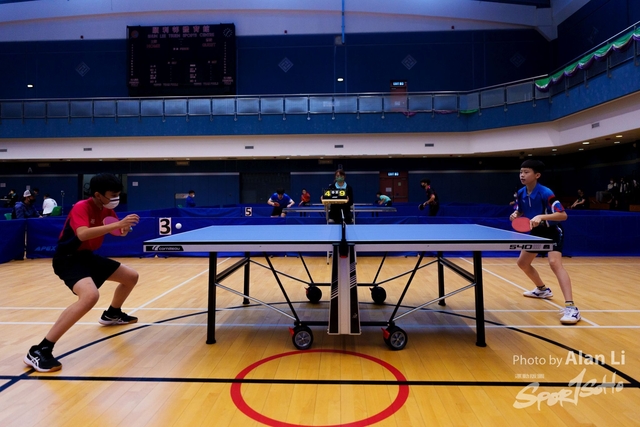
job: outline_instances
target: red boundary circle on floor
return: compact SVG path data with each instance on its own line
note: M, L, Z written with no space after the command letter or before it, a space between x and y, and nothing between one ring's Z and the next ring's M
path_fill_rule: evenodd
M354 352L339 350L325 350L320 349L314 350L296 351L274 355L251 364L237 375L235 379L242 380L253 370L265 363L281 358L293 355L315 353L339 353L363 358L373 362L377 363L392 373L398 381L404 382L406 379L402 373L396 368L390 364L377 358L367 355ZM318 427L365 427L385 419L397 412L404 404L408 398L409 390L409 386L405 384L399 384L398 394L393 402L387 407L380 412L370 417L364 419L343 424L336 424L328 426L315 426ZM242 382L232 383L230 392L233 401L237 408L250 418L269 426L278 427L307 427L303 425L287 423L273 419L259 413L250 407L244 399L241 392Z

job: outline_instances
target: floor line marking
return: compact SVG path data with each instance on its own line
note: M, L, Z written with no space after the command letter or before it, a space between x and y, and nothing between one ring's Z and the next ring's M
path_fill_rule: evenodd
M209 271L208 268L203 271L177 285L154 298L150 300L138 307L134 309L129 312L132 314L154 302L185 285L195 279L201 276ZM218 265L223 264L231 258L227 258L217 264Z
M511 285L524 291L528 291L529 290L518 284L499 275L483 267L482 270L502 280ZM558 308L558 310L564 309L564 306L561 306L553 302L548 299L543 299L546 303ZM580 319L594 326L598 326L598 324L583 317ZM473 266L473 263L464 258L458 258L464 261Z

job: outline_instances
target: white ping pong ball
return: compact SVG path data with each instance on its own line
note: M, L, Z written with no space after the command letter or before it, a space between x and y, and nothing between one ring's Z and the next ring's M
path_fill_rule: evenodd
M182 227L181 223L177 223L175 226L175 228L179 230L179 229L183 228Z

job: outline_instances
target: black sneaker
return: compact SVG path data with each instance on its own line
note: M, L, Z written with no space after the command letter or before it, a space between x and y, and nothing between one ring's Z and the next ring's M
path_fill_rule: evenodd
M101 325L109 326L110 325L122 325L136 323L139 319L136 317L130 316L123 312L115 314L111 314L106 311L104 311L99 321Z
M36 346L32 346L23 360L26 365L30 366L39 372L51 372L60 370L62 367L61 363L52 355L51 351L47 349L45 350L41 349Z

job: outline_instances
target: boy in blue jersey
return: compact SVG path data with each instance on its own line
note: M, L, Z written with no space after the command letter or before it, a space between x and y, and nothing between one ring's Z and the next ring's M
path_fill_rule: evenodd
M564 235L560 222L567 219L567 215L562 205L553 194L552 190L538 183L539 178L544 169L544 164L537 160L529 159L522 163L520 171L520 181L525 186L518 191L516 208L510 217L511 221L520 216L524 216L530 219L532 229L531 234L537 236L552 239L554 243L553 248L548 254L549 265L556 276L560 287L565 299L565 307L560 321L564 324L575 324L581 319L580 313L573 301L571 282L570 278L562 263L562 251ZM523 296L535 298L548 299L553 297L551 290L543 282L532 263L538 252L521 251L517 264L532 281L536 286L535 290L525 292Z
M195 208L196 206L195 198L196 194L194 190L189 190L188 195L185 201L185 206L188 208Z
M290 208L295 203L285 192L283 188L278 188L274 194L268 199L267 203L271 206L274 206L270 217L285 217L286 213L282 210L285 208Z

